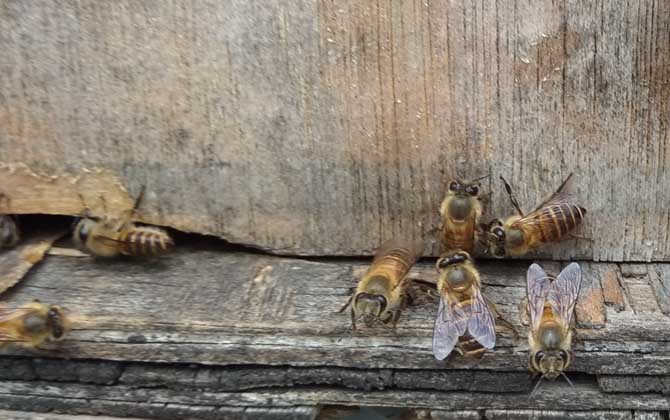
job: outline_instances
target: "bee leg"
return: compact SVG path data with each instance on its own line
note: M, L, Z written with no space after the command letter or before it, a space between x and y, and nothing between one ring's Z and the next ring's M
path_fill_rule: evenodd
M341 307L341 309L336 313L341 313L348 307L349 307L352 302L354 295L352 294L349 298L345 305ZM353 310L352 312L352 318L353 316Z
M569 233L568 235L571 239L580 240L585 240L590 242L594 242L595 241L591 238L580 235L575 234L573 233Z
M495 304L486 297L484 299L496 317L500 322L500 324L511 331L516 339L518 339L519 335L517 330L513 324L505 318L502 315L498 310Z
M518 200L514 194L513 195L512 189L509 183L501 176L500 177L500 178L503 182L508 195L511 202L514 207L517 211L519 215L519 216L523 217L524 216L523 212L520 207Z
M518 308L519 318L521 325L526 326L530 325L530 318L528 310L528 298L524 297L521 301Z
M391 327L394 334L395 335L397 336L397 324L400 317L400 311L394 311L391 320Z
M145 185L142 185L139 193L136 199L132 209L132 214L134 214L136 212L140 205L142 201L145 191Z

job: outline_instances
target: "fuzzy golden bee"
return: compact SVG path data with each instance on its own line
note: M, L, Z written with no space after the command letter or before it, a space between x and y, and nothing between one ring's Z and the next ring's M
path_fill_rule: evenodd
M528 338L530 351L529 360L529 367L532 372L542 375L535 388L539 385L542 378L554 379L561 375L570 383L564 371L570 364L573 358L571 350L572 336L572 322L581 282L581 269L577 263L571 263L555 278L548 276L538 264L532 264L527 273L527 308L530 319L530 328Z
M105 216L98 220L85 216L78 221L73 232L73 239L77 246L88 251L96 256L111 257L122 255L148 257L163 255L171 251L174 246L174 241L166 231L157 227L137 225L130 220L132 216L138 208L144 193L144 186L131 211L123 217L115 218Z
M557 242L569 236L575 237L571 232L582 222L586 214L586 209L575 203L572 188L572 174L570 174L561 185L558 190L529 214L524 215L516 198L513 194L510 185L501 177L511 201L518 213L503 220L495 219L489 224L487 239L489 253L496 257L515 256L522 256L532 250L547 244Z
M466 182L455 180L450 181L446 195L440 207L440 213L442 220L441 237L442 253L458 250L462 250L471 254L474 248L476 231L482 212L482 207L479 195L481 187L479 182L482 178L470 182Z
M480 358L486 350L494 347L496 339L495 322L494 313L482 293L479 273L470 255L464 251L454 251L444 255L438 259L436 266L439 273L438 286L438 292L440 296L439 306L434 326L433 341L433 354L437 360L444 360L452 351L455 347L459 353L465 356Z
M60 340L70 329L70 322L69 318L61 307L54 305L46 305L36 300L22 307L12 308L0 307L0 345L12 343L32 348L37 347L47 342Z
M423 242L407 243L392 239L383 244L378 250L372 264L360 281L355 291L347 303L340 309L339 313L343 312L347 307L351 306L351 315L352 329L356 331L356 322L362 319L366 326L370 327L376 324L389 325L394 328L406 303L408 281L406 276L423 251Z

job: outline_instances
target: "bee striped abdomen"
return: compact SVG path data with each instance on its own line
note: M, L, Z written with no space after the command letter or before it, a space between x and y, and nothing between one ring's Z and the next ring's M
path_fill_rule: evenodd
M481 345L477 340L473 338L470 334L466 333L466 334L460 337L459 336L458 347L464 357L481 358L486 351L486 348Z
M574 204L566 203L559 203L542 208L530 223L537 223L539 227L540 241L544 243L559 241L581 223L586 213L586 209Z
M418 257L414 252L406 248L400 247L396 247L389 250L375 259L368 273L368 276L375 275L381 275L399 282L407 273Z
M467 332L458 338L457 348L464 357L468 357L481 358L486 350L478 341ZM453 306L456 308L467 308L472 306L474 300L470 297L463 297ZM469 312L471 309L465 310Z
M170 251L174 245L172 238L164 231L159 229L147 227L136 227L128 232L124 241L126 244L124 254L135 256L156 256L164 254Z
M473 251L474 245L474 231L475 229L474 220L458 225L452 223L446 224L442 232L442 238L443 252L447 252L455 250L463 250L470 253Z

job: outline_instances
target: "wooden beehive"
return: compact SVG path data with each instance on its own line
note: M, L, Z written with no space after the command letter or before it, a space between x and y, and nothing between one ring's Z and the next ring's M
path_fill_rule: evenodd
M18 411L57 411L44 419L77 419L79 414L153 418L315 418L324 406L408 406L416 418L668 418L670 379L670 146L670 3L662 1L360 1L93 1L33 2L9 0L0 3L0 190L12 200L0 202L2 213L78 215L88 206L96 215L126 211L143 184L148 189L138 219L190 233L213 235L256 252L230 252L216 245L193 245L189 236L173 257L143 263L49 256L6 296L9 301L58 301L93 320L58 346L35 352L5 348L0 375L0 408ZM430 235L440 223L437 211L450 177L474 178L491 173L484 188L492 194L485 219L513 213L498 177L503 174L513 185L524 209L531 210L571 172L575 172L578 199L589 211L580 233L593 241L569 241L528 256L555 268L568 259L581 260L586 276L578 307L577 359L572 369L576 388L554 383L530 399L525 326L518 340L502 331L498 347L477 363L460 359L438 364L429 352L434 306L416 308L401 319L397 337L381 329L339 340L349 318L332 314L342 305L372 251L386 238L398 235L429 239L425 254L436 256L439 248ZM528 261L483 261L485 289L515 324ZM413 275L432 276L431 261L419 264ZM325 258L306 262L301 256Z

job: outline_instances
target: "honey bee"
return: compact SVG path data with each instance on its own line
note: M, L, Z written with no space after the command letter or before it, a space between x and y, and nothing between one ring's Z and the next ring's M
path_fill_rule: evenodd
M0 307L0 346L10 343L16 343L23 346L32 348L37 347L46 342L60 340L70 328L69 318L61 307L54 305L46 305L36 300L26 306L18 308L13 308Z
M18 223L15 217L11 215L0 214L0 248L10 248L15 246L19 242L20 235ZM9 198L4 193L0 193L0 198L9 203Z
M443 252L462 250L472 254L475 241L475 234L482 212L482 207L479 196L480 188L481 187L479 181L485 177L470 182L466 182L455 180L450 181L447 193L440 207L440 214L442 218L441 240Z
M435 266L439 272L438 289L440 296L439 307L435 321L433 339L433 354L437 360L444 360L452 351L455 347L461 355L471 357L480 358L486 350L494 347L496 339L495 324L495 318L492 310L481 291L481 282L479 274L470 255L464 251L452 251L439 258Z
M355 291L345 305L340 309L338 313L342 312L351 305L351 314L352 330L356 331L356 322L362 319L367 328L379 324L395 328L401 312L406 303L408 280L406 276L423 251L423 242L417 242L407 244L395 239L391 239L383 244L378 250L372 264L360 281Z
M530 351L529 360L529 367L532 372L542 375L533 392L536 390L543 378L554 379L561 375L572 385L564 372L571 362L573 356L571 351L572 333L572 321L581 281L581 269L577 263L571 263L555 278L548 276L538 264L532 264L529 268L527 274L527 295L528 303L527 307L530 317L530 328L528 338Z
M166 231L160 228L147 226L139 226L132 222L131 218L139 206L144 193L144 186L140 192L131 211L121 218L104 217L97 221L86 215L77 222L73 231L73 239L77 246L90 252L95 256L112 257L119 255L140 256L148 257L162 255L171 251L174 245L174 241Z
M497 257L512 256L521 256L536 248L552 242L557 242L568 236L577 237L571 233L585 218L586 209L574 203L574 199L571 182L572 174L570 174L561 185L558 190L529 214L524 215L507 181L501 177L511 201L519 214L508 217L503 221L495 219L488 225L488 252Z

